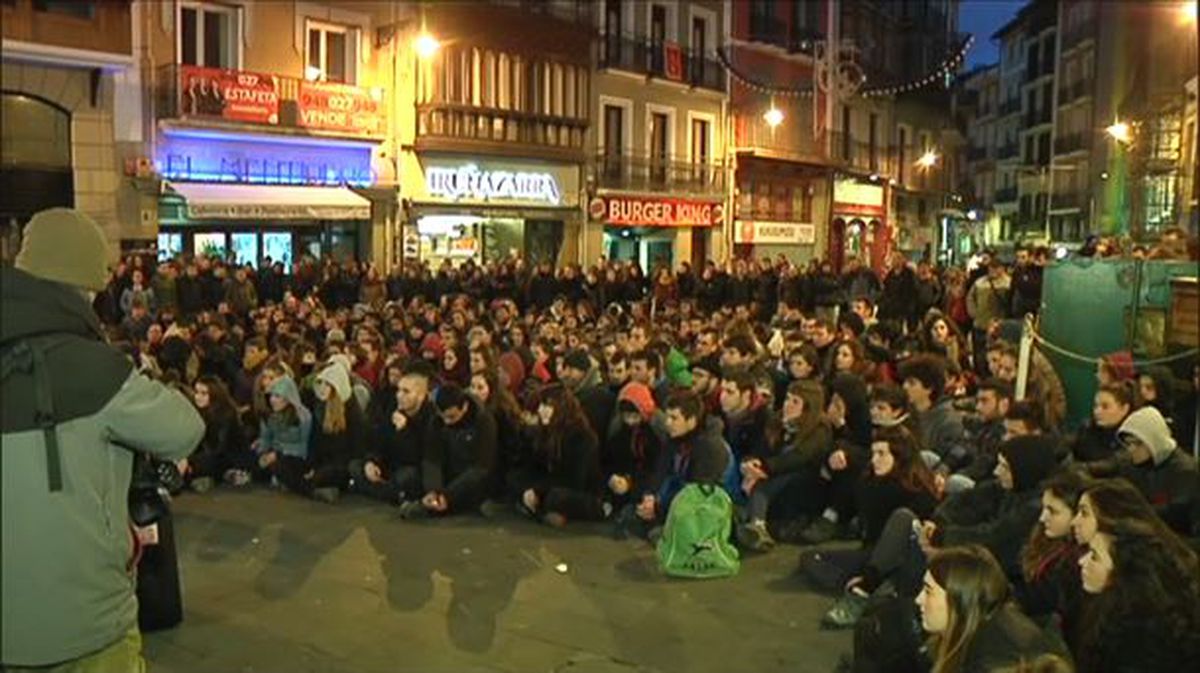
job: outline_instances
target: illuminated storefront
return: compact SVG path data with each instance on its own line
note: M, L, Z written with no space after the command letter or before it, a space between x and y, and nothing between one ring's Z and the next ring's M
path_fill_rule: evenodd
M524 159L425 153L419 156L421 180L409 183L412 189L404 194L409 215L404 235L404 258L415 257L435 265L447 259L456 264L469 259L484 261L519 255L534 262L558 260L565 229L579 218L579 169L577 165Z
M704 238L712 227L720 225L724 219L724 206L718 200L690 199L611 194L594 197L589 204L589 216L604 225L603 248L608 259L637 261L643 269L648 272L661 265L672 267L683 261L693 262L692 257L676 254L682 242L688 250L705 249Z
M830 259L839 271L851 257L856 257L865 265L881 270L886 263L886 257L892 248L892 236L888 221L886 188L881 182L844 176L835 178L833 188L833 200L830 233Z

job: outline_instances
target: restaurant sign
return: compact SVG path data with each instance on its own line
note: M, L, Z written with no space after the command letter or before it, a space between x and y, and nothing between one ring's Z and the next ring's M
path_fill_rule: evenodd
M426 169L426 189L430 195L453 200L504 201L531 201L557 205L562 201L562 190L554 175L548 172L535 172L481 169L474 162L454 167L444 167L432 166Z
M724 209L720 202L681 199L632 196L608 195L594 198L589 205L589 214L593 219L605 221L610 225L656 227L703 227L717 225L723 221Z
M787 222L738 220L735 229L735 243L752 244L813 245L816 241L816 228L814 224Z

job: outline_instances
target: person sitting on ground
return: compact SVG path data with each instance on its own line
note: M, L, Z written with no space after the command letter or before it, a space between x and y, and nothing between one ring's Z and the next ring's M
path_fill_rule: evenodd
M398 384L395 395L396 404L386 426L380 428L362 460L350 463L351 480L356 491L391 504L398 505L422 493L421 479L422 450L431 440L430 433L435 413L430 397L431 374L427 365L413 364L405 369Z
M954 408L952 399L943 395L945 383L945 365L939 357L928 355L917 355L901 364L900 375L904 390L916 417L927 462L946 474L951 473L968 465L973 457L965 441L964 431L960 415Z
M1025 614L1055 630L1065 639L1069 639L1075 630L1081 606L1081 594L1078 577L1078 562L1086 550L1075 538L1072 523L1077 512L1080 498L1091 484L1090 480L1074 470L1061 469L1042 483L1041 509L1038 519L1021 554L1022 581L1015 583L1014 593Z
M792 486L814 482L822 462L832 445L832 430L822 414L824 406L823 391L818 381L794 381L789 387L780 423L774 443L779 448L768 456L749 456L740 463L744 491L750 495L745 522L737 530L738 541L743 548L765 552L774 546L774 541L768 529L768 516L772 502L782 497Z
M721 368L718 358L714 356L705 356L694 360L691 365L692 383L691 390L697 394L705 403L706 412L710 414L719 414L721 410L722 387L721 382Z
M992 378L981 382L976 391L975 404L975 414L964 419L967 442L975 448L973 460L947 481L948 491L953 492L974 486L993 477L997 459L997 450L1005 435L1004 419L1013 400L1013 393L1010 385L998 379Z
M296 383L289 377L284 376L275 380L268 390L268 403L270 411L260 422L259 434L252 447L258 456L258 466L272 477L272 482L282 485L299 483L308 469L309 447L313 419L310 410L302 403Z
M1156 510L1161 519L1181 535L1189 536L1200 532L1200 521L1196 517L1200 502L1200 478L1195 459L1178 447L1165 420L1156 408L1147 405L1128 415L1118 429L1118 436L1124 450L1108 460L1088 464L1089 471L1095 476L1119 476L1136 485Z
M1123 516L1114 516L1107 501L1112 500L1098 490L1121 491L1105 485L1088 490L1083 497L1075 529L1086 538L1087 552L1080 560L1081 588L1087 596L1073 653L1080 670L1099 673L1172 673L1185 669L1200 659L1200 563L1195 552L1150 512L1148 507L1136 507Z
M1071 454L1075 462L1086 463L1109 460L1121 450L1118 431L1124 421L1137 407L1137 402L1132 385L1128 382L1101 386L1094 397L1092 418L1079 431L1071 444Z
M206 492L214 486L217 480L223 480L233 485L244 485L250 481L250 475L254 468L255 457L249 450L246 436L236 407L225 385L213 376L204 376L197 380L194 386L193 401L205 423L205 437L188 459L186 468L182 472L186 482L198 493Z
M720 407L724 430L723 435L739 464L751 459L764 459L768 453L766 429L770 421L771 410L756 393L754 380L749 371L742 370L726 376L721 383Z
M604 517L600 496L600 471L598 441L579 403L568 389L560 384L549 386L541 391L537 405L537 423L533 443L533 455L539 469L530 475L530 479L517 488L521 492L520 505L522 513L538 518L549 526L561 528L570 520L598 520Z
M1012 597L1010 586L1000 564L987 548L976 545L941 550L931 555L921 591L915 601L920 611L922 626L930 636L926 647L933 662L932 673L968 673L998 670L1046 655L1066 655L1065 650L1022 613Z
M426 492L420 500L410 500L402 505L400 513L404 519L466 512L476 509L489 494L497 462L498 446L496 422L492 415L482 408L461 388L453 384L445 384L437 390L433 400L438 416L433 423L429 443L424 447L422 465L422 487Z
M607 432L613 412L616 396L604 385L600 370L586 350L579 349L568 352L561 360L558 370L558 378L573 394L583 409L593 432L598 437Z
M645 486L653 480L663 449L661 440L651 426L657 410L651 391L644 384L629 383L620 391L616 411L602 454L602 468L607 488L606 498L609 510L616 513L616 535L621 538L627 533L629 524L636 518L635 510Z
M364 413L354 400L349 377L344 369L336 365L329 365L318 373L314 386L316 402L313 415L313 427L306 470L302 473L286 471L281 474L281 481L292 491L330 503L335 502L348 484L350 462L359 458L358 453L364 448L367 427Z

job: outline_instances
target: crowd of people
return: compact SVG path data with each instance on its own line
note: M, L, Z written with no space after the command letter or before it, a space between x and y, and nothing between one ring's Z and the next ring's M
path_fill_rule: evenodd
M1102 359L1092 419L1068 433L1064 386L1046 356L1033 351L1024 398L1017 399L1019 318L1038 310L1047 251L1019 249L1011 265L985 253L972 269L913 264L896 252L882 274L852 259L840 274L826 261L798 267L781 257L644 272L635 264L602 261L590 267L529 265L520 259L434 268L414 263L385 276L369 265L304 259L291 270L269 260L257 269L208 258L126 259L93 303L111 335L143 371L187 393L206 423L204 438L186 461L161 467L166 484L199 492L261 484L331 503L352 492L395 506L405 519L518 512L553 528L594 521L616 536L658 537L674 496L690 483L719 485L736 504L735 540L744 553L768 553L782 543L802 546L799 571L816 587L835 594L822 625L856 630L852 670L1173 672L1200 658L1200 572L1194 543L1200 531L1200 482L1190 442L1195 438L1197 370L1138 369L1127 353Z

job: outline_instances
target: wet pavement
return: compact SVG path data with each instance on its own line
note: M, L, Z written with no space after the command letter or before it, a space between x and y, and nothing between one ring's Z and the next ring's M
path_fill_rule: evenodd
M819 631L818 620L832 600L809 591L794 575L797 549L785 546L768 555L749 557L736 578L711 581L672 580L659 574L651 547L639 540L613 541L598 524L557 531L509 515L487 520L478 516L414 523L397 520L394 509L353 497L331 506L265 490L182 495L174 504L185 595L185 620L175 629L146 636L146 654L152 672L472 673L476 672L665 673L830 671L850 643L850 634Z

